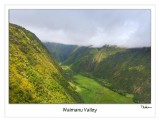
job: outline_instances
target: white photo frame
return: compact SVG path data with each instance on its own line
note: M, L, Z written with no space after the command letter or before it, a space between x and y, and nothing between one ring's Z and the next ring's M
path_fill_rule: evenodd
M7 68L5 71L5 116L8 117L57 117L55 118L63 117L67 118L74 117L88 117L106 117L110 118L114 117L126 117L124 118L133 117L155 117L156 111L155 113L156 108L155 99L155 89L156 91L155 82L155 47L156 47L155 40L155 6L153 5L144 5L140 6L128 5L118 5L114 6L108 5L100 5L96 6L92 5L72 5L54 6L50 5L40 6L15 5L6 5L5 8L5 54L6 52L5 61L5 67ZM9 104L9 90L8 92L9 84L9 68L8 59L9 51L8 53L9 37L9 24L8 26L9 20L9 10L12 9L149 9L151 12L151 104ZM89 108L97 109L97 113L91 112L64 112L63 110L64 108L79 109Z

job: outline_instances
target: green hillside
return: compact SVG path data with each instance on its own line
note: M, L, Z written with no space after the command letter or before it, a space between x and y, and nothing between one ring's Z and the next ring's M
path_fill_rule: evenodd
M89 47L85 46L67 45L55 43L47 42L44 43L44 44L52 56L54 57L60 62L64 65L70 65L72 69L76 72L89 72L93 71L100 62L104 59L121 51L125 50L125 48L119 48L115 46L110 46L106 45L100 48ZM82 68L79 68L80 67Z
M114 46L104 46L101 48L85 47L80 47L62 63L65 65L70 65L72 69L76 72L83 72L81 73L88 72L92 72L97 68L98 64L106 58L119 52L124 50L126 49L116 47Z
M74 49L78 47L79 46L73 45L68 45L56 43L50 42L43 42L43 43L47 48L50 53L51 55L52 53L52 56L56 58L57 61L63 62L64 61L70 56Z
M105 79L103 82L107 81L111 83L112 85L109 87L113 90L122 94L129 93L135 94L134 95L134 101L138 103L150 103L151 101L151 48L137 48L135 49L128 49L122 52L120 52L105 59L101 62L99 64L95 70L94 69L93 75L98 78Z
M49 53L38 38L32 33L29 31L19 26L13 24L9 24L9 103L74 103L81 102L81 100L79 96L68 83L70 79L66 78L62 69L58 64L49 54Z
M67 54L67 58L60 62L64 65L68 66L75 72L94 79L102 85L120 94L125 96L129 94L133 94L134 96L133 98L134 102L139 103L151 103L151 49L150 47L142 48L132 48L134 49L121 48L114 46L109 46L105 45L105 46L99 48L89 47L76 47L76 46ZM56 54L56 49L54 53L50 53L54 55ZM59 52L63 53L62 49ZM48 50L50 50L49 47Z

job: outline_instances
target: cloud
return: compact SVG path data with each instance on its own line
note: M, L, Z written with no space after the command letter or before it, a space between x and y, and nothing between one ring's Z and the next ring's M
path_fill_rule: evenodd
M31 10L33 9L27 10L15 10L11 9L10 12L10 22L20 25L33 32L43 41L56 42L66 44L87 45L92 45L96 47L105 45L105 44L121 46L122 47L139 47L150 46L150 35L151 37L150 28L150 10L137 10L139 9L131 10L123 9L121 10L115 9L110 9L98 10L94 9L88 10L89 9L83 10L77 9L71 10L73 9L64 10L66 9L48 10L39 9Z

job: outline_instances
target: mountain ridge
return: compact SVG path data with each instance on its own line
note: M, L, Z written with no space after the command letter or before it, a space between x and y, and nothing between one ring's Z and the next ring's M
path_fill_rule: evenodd
M94 93L92 96L97 95L101 98L101 95L107 95L102 92L95 92L93 88L102 88L104 87L113 94L111 95L119 97L114 99L110 96L110 100L116 103L119 101L118 98L123 99L121 102L127 102L123 100L131 101L128 103L151 103L151 47L135 48L122 48L114 46L105 45L101 47L84 46L57 44L59 43L47 43L41 42L35 34L29 31L24 28L14 24L9 24L9 103L85 103L80 97L90 100L95 100L95 98L89 99L85 97L78 95L84 95L85 92L89 94L91 89ZM87 82L85 85L86 80L90 85L94 81L95 87L94 85L87 88ZM100 101L103 103L109 101L103 101L103 97ZM93 101L88 102L92 103Z
M37 39L36 35L22 27L10 23L9 26L9 103L64 103L75 103L80 100L77 93L71 88L69 84L64 75L64 73L62 69L59 65L56 60L53 59L50 55L48 51L38 38Z
M62 65L66 65L70 67L74 72L83 74L83 75L96 79L101 84L121 94L132 93L134 94L134 101L137 103L150 103L151 101L151 47L133 48L121 48L114 46L108 46L106 45L100 48L88 47L75 47L70 53L66 59L67 60L62 60L60 61ZM45 45L45 42L44 44L48 49L53 56L52 50ZM54 48L54 43L50 43L50 47L52 45ZM71 47L67 44L65 48L69 48ZM63 51L60 51L59 55L63 54ZM105 85L107 84L111 84L111 86ZM59 46L62 44L58 44ZM55 52L53 53L56 53L56 49ZM98 79L103 79L101 80Z

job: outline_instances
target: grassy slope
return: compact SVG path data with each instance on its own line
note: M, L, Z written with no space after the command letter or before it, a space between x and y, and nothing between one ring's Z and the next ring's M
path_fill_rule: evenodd
M51 57L45 48L40 41L34 34L23 28L16 25L10 24L9 25L9 102L12 103L76 103L75 99L71 96L78 95L73 93L73 91L63 75L63 71L56 61Z
M118 103L116 104L121 103L133 103L132 98L130 97L127 98L127 97L120 95L117 93L112 91L107 88L102 86L95 81L95 80L85 77L81 75L76 75L74 76L76 84L77 85L71 84L71 85L77 88L76 89L76 90L80 95L86 104L87 103Z

